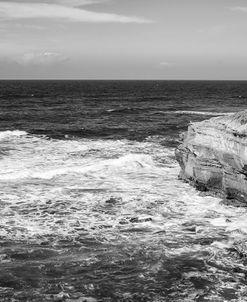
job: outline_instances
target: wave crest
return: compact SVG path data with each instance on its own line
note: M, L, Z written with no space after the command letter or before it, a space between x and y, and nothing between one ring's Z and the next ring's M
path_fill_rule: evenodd
M106 173L116 175L116 170L123 173L128 172L135 171L138 169L152 169L156 166L151 156L142 154L130 154L117 158L113 159L101 160L92 163L79 165L78 167L78 163L72 166L53 168L54 169L44 170L39 172L27 170L9 174L7 173L0 176L0 180L13 180L29 178L44 179L49 180L55 177L71 174L92 174L96 173L103 176Z
M180 110L176 111L160 111L160 113L173 114L186 114L199 115L212 116L229 115L233 114L235 112L215 112L199 111Z
M4 131L0 132L0 140L8 139L9 138L15 136L13 137L18 137L27 135L28 133L24 131L16 130L12 130L14 131L6 130L8 131Z

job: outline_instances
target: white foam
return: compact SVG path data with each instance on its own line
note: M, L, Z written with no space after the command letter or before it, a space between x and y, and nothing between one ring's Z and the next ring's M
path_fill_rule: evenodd
M125 170L127 171L139 169L153 169L154 165L155 165L151 157L151 156L140 154L130 154L115 159L99 160L94 160L93 163L89 163L81 162L78 166L78 162L76 162L67 166L51 169L43 168L41 172L35 165L33 169L28 169L22 168L21 171L9 171L5 168L0 175L0 180L15 180L27 178L35 178L46 179L48 180L60 175L77 174L93 173L102 171L103 174L108 170L112 170L114 173L114 170ZM37 173L36 170L39 170Z
M183 110L179 110L177 111L160 111L161 113L170 114L185 114L200 115L211 116L230 115L234 113L232 112L227 112L229 113L223 112L217 112L201 111L191 111Z
M0 159L0 200L1 204L0 211L0 235L18 239L28 238L30 239L48 235L68 237L78 236L82 232L88 232L90 236L102 238L108 242L130 240L133 236L146 245L158 244L160 237L173 242L176 246L172 252L177 253L205 249L203 245L193 243L196 237L205 238L215 237L215 243L207 245L209 249L217 250L226 248L237 240L245 240L247 231L246 223L247 217L247 209L229 207L221 204L218 198L200 196L197 191L188 185L178 180L179 167L172 157L174 150L163 146L157 141L136 142L125 140L114 141L110 140L50 140L40 137L21 135L18 140L6 140L5 144L9 149L8 154ZM192 238L190 243L184 243L184 239Z
M23 131L15 130L12 131L8 130L6 131L4 131L0 132L0 140L2 140L12 137L18 137L22 136L27 135L27 132Z

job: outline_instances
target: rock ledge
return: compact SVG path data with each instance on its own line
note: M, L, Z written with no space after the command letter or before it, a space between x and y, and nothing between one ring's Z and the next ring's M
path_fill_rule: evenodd
M183 142L176 150L176 158L181 167L180 178L191 183L198 189L202 191L219 195L230 201L236 201L247 204L247 110L226 116L215 117L205 121L192 123L189 127L187 132L183 136Z

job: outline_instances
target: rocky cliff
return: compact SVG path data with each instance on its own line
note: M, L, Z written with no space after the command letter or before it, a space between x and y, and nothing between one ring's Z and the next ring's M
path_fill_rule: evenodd
M184 135L182 144L176 149L176 157L181 167L180 177L196 186L200 190L218 194L228 200L243 202L247 204L247 110L227 116L222 116L199 122L193 123L189 126L188 131Z

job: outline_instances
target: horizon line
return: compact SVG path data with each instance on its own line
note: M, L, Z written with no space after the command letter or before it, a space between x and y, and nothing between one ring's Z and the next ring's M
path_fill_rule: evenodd
M168 79L155 78L151 79L139 78L140 79L130 78L106 78L108 79L100 78L51 78L43 79L45 78L0 78L0 81L247 81L247 77L246 79L192 79L194 78L188 79L172 79L174 78Z

